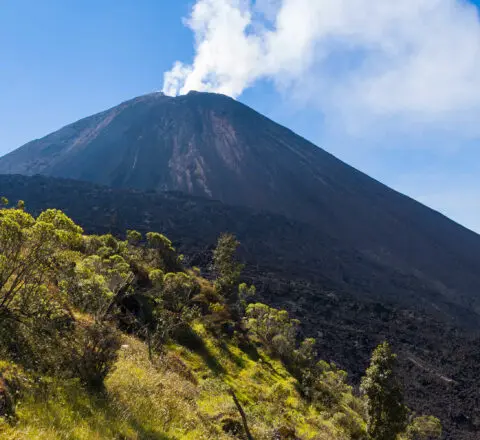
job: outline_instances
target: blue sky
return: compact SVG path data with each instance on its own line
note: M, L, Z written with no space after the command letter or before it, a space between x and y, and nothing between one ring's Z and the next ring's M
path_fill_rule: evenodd
M167 1L163 0L84 0L80 2L66 2L62 0L3 0L0 4L0 155L73 121L115 105L126 99L164 88L164 76L178 60L183 71L172 71L181 86L168 89L172 93L181 93L190 88L223 92L235 97L295 131L349 163L387 184L429 205L471 228L480 232L480 28L478 13L472 5L454 0L405 0L401 6L384 9L385 2L361 0L354 2L362 10L341 10L341 0L259 0L249 7L234 0Z

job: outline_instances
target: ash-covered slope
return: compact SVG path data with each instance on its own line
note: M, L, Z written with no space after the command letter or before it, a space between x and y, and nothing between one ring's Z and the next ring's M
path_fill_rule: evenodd
M234 205L241 205L274 212L308 224L348 249L353 249L363 257L422 281L424 290L435 290L444 300L475 312L480 313L480 237L428 208L390 189L349 166L297 135L240 103L222 95L195 92L174 99L157 93L139 97L99 114L83 119L39 140L33 141L0 159L0 173L39 174L84 180L119 188L172 190L219 200ZM344 280L355 286L356 277ZM365 278L378 276L373 269Z
M390 340L399 356L408 404L420 414L430 413L440 417L444 425L447 439L476 440L480 434L480 379L477 373L480 360L479 341L473 338L469 329L478 328L478 315L467 309L451 303L439 291L414 275L409 275L386 263L368 258L365 254L345 247L344 243L325 234L316 227L278 215L242 207L229 206L220 202L178 193L159 193L117 189L71 180L37 176L0 175L0 195L8 197L12 203L20 199L25 201L28 210L37 213L47 208L59 208L75 219L90 233L112 232L123 237L126 229L161 231L171 238L179 251L184 254L186 263L201 267L208 272L211 260L211 251L219 234L228 231L235 233L242 243L242 257L247 263L247 276L257 287L258 299L279 307L286 308L303 321L306 335L317 337L321 357L335 362L350 372L355 384L366 366L373 347L385 339Z

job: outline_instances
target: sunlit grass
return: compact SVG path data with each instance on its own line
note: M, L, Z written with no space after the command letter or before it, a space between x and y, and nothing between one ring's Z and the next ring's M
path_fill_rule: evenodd
M36 439L43 440L69 439L82 440L118 439L125 440L156 439L232 439L231 435L223 431L225 420L241 421L239 414L228 390L233 389L245 410L255 440L270 439L276 431L294 428L300 439L351 439L341 427L350 424L363 425L360 417L351 407L357 403L352 395L346 395L341 407L334 412L321 411L307 404L298 391L296 381L279 361L270 357L259 348L243 351L233 340L222 340L210 335L200 322L193 326L196 341L193 347L173 343L166 348L168 352L151 363L144 343L132 337L126 337L118 359L105 384L105 390L101 393L88 392L76 381L46 381L43 387L38 385L18 403L16 423L11 425L0 421L0 438L24 440Z

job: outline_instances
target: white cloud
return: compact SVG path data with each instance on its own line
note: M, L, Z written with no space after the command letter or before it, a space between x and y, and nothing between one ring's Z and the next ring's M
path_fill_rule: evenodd
M447 130L469 134L480 134L480 25L476 8L463 0L258 0L254 3L248 0L197 0L186 23L195 34L196 52L192 65L177 63L171 72L165 74L164 92L171 95L183 94L191 90L220 92L236 98L260 79L270 79L280 90L289 90L289 96L315 103L327 114L345 127L358 130L375 123L380 119L405 127L412 123L444 125Z

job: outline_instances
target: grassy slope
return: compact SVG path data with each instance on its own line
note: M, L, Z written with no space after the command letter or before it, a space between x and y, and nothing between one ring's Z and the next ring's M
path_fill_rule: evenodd
M303 439L352 439L346 426L363 426L362 418L351 408L362 409L359 401L350 394L345 394L341 406L335 410L319 411L306 404L297 391L295 381L280 362L270 358L259 349L242 350L233 342L222 342L208 334L200 322L193 327L200 338L192 349L179 345L170 345L165 353L154 365L149 361L147 347L139 340L126 336L116 365L107 379L105 394L90 394L75 381L58 381L46 378L38 385L24 376L25 387L30 388L17 406L17 423L10 425L0 420L0 438L24 440L37 439L41 440L72 439L86 440L101 439L196 439L223 439L236 438L221 429L228 420L240 422L240 416L228 391L229 385L234 389L246 412L254 439L272 439L276 428L295 426L297 436ZM0 368L6 375L13 366L0 363Z

